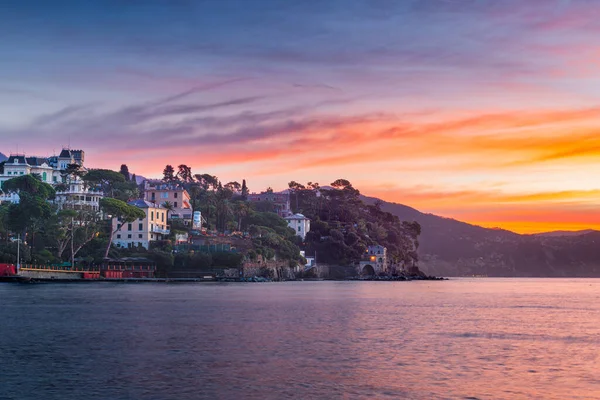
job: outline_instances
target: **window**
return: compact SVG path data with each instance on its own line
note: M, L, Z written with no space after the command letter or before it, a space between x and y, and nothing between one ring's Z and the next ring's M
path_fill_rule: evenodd
M151 221L155 220L154 219L154 213L152 210L151 215Z
M164 222L164 215L165 217L164 213L161 213L161 221Z
M132 225L130 222L128 225L128 231L132 231Z
M57 177L55 176L53 176L53 182L57 182Z
M117 234L117 239L120 239L121 238L121 234Z
M151 194L151 198L154 202L155 198L156 193L154 192L152 192Z
M7 175L11 175L12 173L11 172L7 172Z
M48 181L47 180L47 172L43 172L42 177L44 182Z
M24 172L22 171L21 170L20 175L24 175Z
M128 239L131 239L132 237L132 235L130 234L128 234Z
M154 239L154 235L152 233L151 235L151 239Z
M161 198L164 199L168 199L169 197L169 193L167 192L162 192L161 194Z
M174 194L174 198L178 198L178 194L176 191Z
M174 202L174 208L177 208L178 207L178 203L176 202Z
M143 229L143 225L141 222L139 225L139 229L137 230L142 231Z
M139 239L142 239L143 237L142 233L141 235L140 233L138 236Z

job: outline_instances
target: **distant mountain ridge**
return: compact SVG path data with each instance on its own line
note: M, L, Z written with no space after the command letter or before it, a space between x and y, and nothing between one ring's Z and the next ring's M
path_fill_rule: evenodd
M363 196L363 200L370 205L380 200L382 210L389 212L404 220L415 220L422 225L422 233L419 240L420 268L429 274L447 276L466 276L473 275L531 277L536 276L563 277L600 277L600 232L592 230L574 232L560 231L531 235L522 235L507 230L486 228L431 214L422 213L415 209L401 204L387 202L371 197Z

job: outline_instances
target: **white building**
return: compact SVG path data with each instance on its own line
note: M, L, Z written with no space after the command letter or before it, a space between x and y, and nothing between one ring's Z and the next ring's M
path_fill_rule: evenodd
M130 223L125 223L113 236L113 243L118 247L128 247L128 248L141 246L147 249L150 247L150 242L162 240L171 233L167 226L167 210L157 204L142 200L137 200L127 203L143 210L146 214L145 218L136 220ZM112 231L114 232L120 224L120 223L115 217L112 220Z
M304 240L307 234L310 230L310 219L306 218L303 214L298 213L291 216L283 218L287 221L289 227L295 230L297 236L300 236Z
M68 176L65 172L69 165L74 164L79 165L82 172L86 171L83 164L85 160L85 153L81 150L62 149L61 153L57 156L46 157L28 156L24 154L11 154L4 164L3 170L0 174L0 191L7 180L24 175L37 174L43 182L56 186L64 186L57 190L56 204L60 207L70 207L76 209L82 209L99 210L99 200L103 197L102 193L89 191L78 177ZM19 203L19 194L0 192L0 202L6 202Z
M64 190L57 190L56 193L55 203L61 209L87 210L90 211L100 211L100 200L104 197L102 192L92 190L86 187L81 179L77 180L64 185Z

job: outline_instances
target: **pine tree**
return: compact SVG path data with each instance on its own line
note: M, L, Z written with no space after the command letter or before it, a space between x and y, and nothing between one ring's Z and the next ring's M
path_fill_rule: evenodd
M125 177L125 181L130 181L130 175L128 167L126 164L122 164L120 168L120 173Z
M173 166L169 165L166 165L165 169L163 171L163 181L168 182L173 182L175 179L175 172Z

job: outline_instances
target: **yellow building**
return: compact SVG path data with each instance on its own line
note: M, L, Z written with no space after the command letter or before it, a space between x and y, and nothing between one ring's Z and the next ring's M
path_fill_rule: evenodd
M170 232L167 226L167 210L157 204L142 200L136 200L128 203L130 205L135 206L143 210L147 216L143 219L134 221L130 223L126 223L122 225L120 230L114 233L113 238L113 243L118 247L128 247L128 248L141 246L149 250L150 242L162 240L166 238ZM112 219L112 231L114 232L121 223L115 218Z

